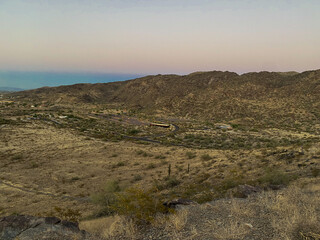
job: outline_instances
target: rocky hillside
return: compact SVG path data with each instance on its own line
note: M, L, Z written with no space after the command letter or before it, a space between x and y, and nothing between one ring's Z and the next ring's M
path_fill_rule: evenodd
M314 122L320 115L320 104L318 100L320 95L320 70L299 73L292 72L284 73L270 72L248 73L240 75L235 73L215 71L211 72L198 72L183 76L173 75L164 75L148 76L128 81L100 84L81 84L51 88L42 88L34 90L15 93L16 97L37 101L53 103L68 103L72 102L93 103L110 103L129 108L133 108L150 113L172 113L179 116L212 120L227 120L235 123L248 122L258 122L265 125L280 124L300 124L308 122Z

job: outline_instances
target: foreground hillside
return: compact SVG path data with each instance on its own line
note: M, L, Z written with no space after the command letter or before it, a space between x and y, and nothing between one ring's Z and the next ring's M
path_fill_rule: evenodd
M151 227L144 229L138 229L132 223L118 216L87 221L83 221L80 225L80 227L105 238L110 239L139 239L143 240L152 239L181 240L205 240L209 239L216 240L229 240L233 239L256 240L283 239L298 240L300 239L315 240L320 238L320 221L319 217L320 213L319 203L320 195L320 178L311 180L303 179L283 190L272 192L263 192L251 195L247 199L235 198L228 198L210 202L199 205L185 206L178 210L177 213L168 217L159 215Z

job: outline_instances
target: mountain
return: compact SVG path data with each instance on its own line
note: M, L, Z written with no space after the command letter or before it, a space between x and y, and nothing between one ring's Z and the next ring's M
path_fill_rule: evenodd
M24 90L19 88L5 87L0 87L0 92L13 92L22 91Z
M216 71L208 72L196 72L185 76L173 75L153 75L126 81L100 84L80 84L50 88L43 88L15 93L14 95L22 99L52 103L104 103L117 104L125 108L134 109L151 114L159 113L206 120L225 121L231 121L235 123L248 122L258 122L262 124L302 124L302 122L314 121L320 117L320 69L301 73L291 72L287 73L269 72L253 72L240 75L236 73Z

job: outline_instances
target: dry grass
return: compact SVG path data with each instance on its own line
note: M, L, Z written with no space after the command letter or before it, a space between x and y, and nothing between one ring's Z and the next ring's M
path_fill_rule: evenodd
M113 216L109 216L111 217L106 217L98 219L83 221L79 223L79 227L80 229L88 231L93 234L98 236L102 236L105 230L110 228L110 227L117 219L117 217Z
M136 239L137 235L137 228L133 221L124 218L117 215L113 216L94 220L85 221L81 222L79 226L81 230L82 229L85 230L93 234L98 237L105 239L113 239L117 236L118 237L120 236L125 239Z
M80 211L83 217L88 217L99 211L99 207L91 202L63 199L62 195L86 199L101 191L108 180L113 179L119 181L121 187L126 188L137 182L147 189L154 187L156 180L163 188L159 191L168 199L182 195L183 198L211 201L216 185L225 183L227 189L249 179L253 181L259 178L270 183L275 182L275 174L263 179L265 170L271 167L285 173L296 173L313 178L314 182L302 182L283 191L262 193L259 198L242 202L237 199L232 199L228 202L209 204L199 207L204 214L222 212L214 218L192 221L200 217L188 211L179 211L174 215L170 215L156 221L168 232L173 239L186 239L183 231L188 231L188 239L199 238L210 229L210 235L220 239L242 238L257 230L255 221L260 221L282 239L289 239L294 235L317 233L313 230L319 221L317 214L319 210L316 204L319 198L319 184L317 174L315 169L319 169L320 144L314 144L309 148L304 150L304 155L298 155L300 147L278 147L247 150L243 148L239 150L232 149L224 150L186 148L178 146L173 147L155 144L139 144L127 141L113 142L85 136L67 128L61 129L47 123L34 121L24 125L3 125L0 136L0 166L1 170L0 197L0 215L9 215L14 213L42 215L55 206L61 206L65 209ZM104 238L111 238L118 235L131 239L137 237L137 229L132 222L119 217L113 217L82 223L84 228ZM284 135L285 130L271 129L270 135ZM170 178L167 178L169 163L172 167ZM229 132L235 135L248 133L239 131ZM295 157L290 159L285 158L293 152ZM253 132L255 136L265 132ZM262 218L257 218L257 210ZM215 128L211 135L214 136Z
M115 221L111 224L109 228L104 230L103 235L106 239L114 239L115 236L123 236L123 238L130 239L136 239L137 233L137 228L133 221L131 220L124 219L123 217L117 216L115 217Z
M281 192L282 193L269 192L262 198L260 204L264 205L272 213L270 221L274 230L281 239L303 239L298 237L300 237L304 234L312 233L313 234L320 234L319 211L319 202L320 196L319 185L310 184L312 185L307 186L302 190L297 186L293 186ZM317 232L311 232L316 230Z
M155 234L159 233L164 234L170 239L174 240L181 239L219 239L223 240L240 239L259 239L311 240L318 239L320 232L319 216L320 182L320 178L304 179L297 181L286 189L274 192L274 191L263 192L255 196L251 196L247 199L224 199L197 206L192 206L177 211L176 214L158 216L150 227ZM149 239L145 232L139 232L132 222L124 219L117 216L112 219L113 223L109 221L108 223L98 224L99 231L97 231L97 224L86 224L84 228L90 232L100 232L99 235L107 239L115 238L121 236L121 239Z
M188 216L188 211L186 210L183 210L179 211L175 214L170 215L167 224L167 228L172 228L176 231L181 231L183 229L187 222Z
M184 210L181 210L169 215L160 215L157 217L153 223L153 226L157 227L164 226L164 228L168 231L180 231L183 229L187 222L188 218L188 212L186 209L182 209Z

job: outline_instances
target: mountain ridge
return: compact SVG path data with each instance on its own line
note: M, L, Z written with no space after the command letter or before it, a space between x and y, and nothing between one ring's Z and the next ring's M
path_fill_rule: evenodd
M314 117L320 116L320 104L318 100L320 93L320 70L313 70L300 73L281 73L264 71L241 74L225 71L198 72L185 75L152 75L121 82L90 84L80 84L48 88L43 88L14 93L17 98L50 103L57 103L58 98L60 103L79 103L116 104L128 109L137 109L151 114L158 113L168 114L173 113L178 116L206 119L227 120L229 121L247 117L261 120L262 118L281 115L281 119L287 119L291 122Z

